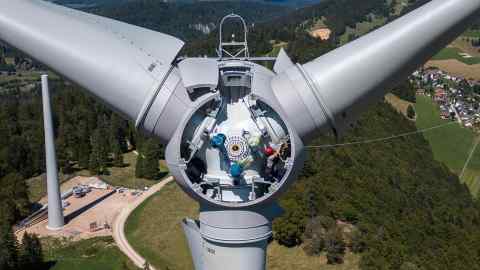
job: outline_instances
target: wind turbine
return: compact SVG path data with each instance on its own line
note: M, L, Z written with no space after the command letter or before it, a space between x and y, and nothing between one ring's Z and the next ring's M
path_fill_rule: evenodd
M166 157L170 171L182 189L200 204L199 221L185 219L183 225L190 247L196 270L244 269L259 270L265 269L267 240L271 235L271 221L282 212L276 200L294 180L303 165L304 147L316 134L331 131L340 136L369 105L380 99L392 86L403 80L417 68L464 31L469 22L480 9L480 0L434 0L377 30L304 65L294 64L283 50L278 56L273 71L255 63L248 53L246 39L242 42L224 42L226 46L245 46L243 53L226 53L220 45L218 58L191 58L181 59L177 57L184 43L174 37L117 21L36 0L0 0L0 39L28 54L82 87L126 118L135 121L137 127L153 134L167 144Z

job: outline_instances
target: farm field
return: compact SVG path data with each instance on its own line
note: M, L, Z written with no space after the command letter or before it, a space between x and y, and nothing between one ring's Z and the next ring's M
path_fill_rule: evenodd
M478 47L476 47L472 46L471 40L469 37L461 36L462 37L456 39L450 46L453 47L460 49L462 51L467 53L472 56L476 57L480 57L480 52Z
M450 59L446 60L431 60L426 63L425 67L435 67L447 72L450 74L457 76L461 76L469 79L473 79L480 80L480 64L472 65L468 65L455 59Z
M436 130L432 132L428 132L424 133L424 137L429 141L433 151L435 159L443 163L450 168L451 171L457 174L460 174L474 142L475 136L474 132L459 125L454 124ZM439 116L439 109L435 103L429 97L423 96L417 96L417 102L415 106L417 114L417 119L416 124L418 129L422 129L446 123L446 120L442 120ZM468 185L473 195L477 195L479 191L480 173L480 151L476 151L471 160L462 180Z
M49 270L133 270L137 269L121 251L116 246L112 237L101 237L75 242L65 242L60 240L48 239L42 241L45 256L46 266L42 269Z
M480 30L473 30L471 29L467 31L463 34L463 36L476 38L480 38Z
M399 112L406 116L407 116L407 111L409 106L414 106L414 104L412 103L399 98L399 97L393 94L390 93L385 96L385 100L390 104Z
M459 61L468 65L471 65L480 64L480 57L476 57L472 56L470 58L464 57L460 54L465 52L455 47L448 47L443 49L440 52L432 58L432 60L440 60L455 59Z
M191 270L192 264L190 253L180 223L184 217L198 217L198 205L185 194L175 183L171 183L146 201L131 214L126 225L126 236L131 245L154 266L161 269ZM292 248L287 248L272 242L269 247L267 261L268 269L273 270L309 270L313 269L320 270L329 270L358 269L359 256L347 252L344 265L327 265L325 256L313 257L308 257L300 247Z

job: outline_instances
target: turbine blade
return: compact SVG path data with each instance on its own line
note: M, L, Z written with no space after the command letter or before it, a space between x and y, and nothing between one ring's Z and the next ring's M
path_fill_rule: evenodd
M110 19L67 8L43 1L35 0L0 0L0 39L45 64L60 74L81 86L115 110L125 116L138 122L144 117L157 93L172 68L171 64L185 43L171 36Z
M405 79L417 68L424 63L463 32L467 28L469 20L473 18L480 9L480 0L434 0L381 28L302 66L298 65L277 76L272 81L272 86L277 97L289 116L303 138L311 138L318 131L334 130L336 132L341 132L358 117L360 113L366 110L366 106L381 99L395 85ZM299 121L299 115L304 119Z

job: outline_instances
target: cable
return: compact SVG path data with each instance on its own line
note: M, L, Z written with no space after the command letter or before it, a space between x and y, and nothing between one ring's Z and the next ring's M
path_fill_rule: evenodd
M414 131L391 136L382 138L372 139L361 141L345 143L337 144L320 145L316 146L306 146L307 149L317 149L330 148L347 146L363 144L367 144L371 143L380 142L386 141L398 138L405 137L421 133L423 133L436 129L442 128L450 125L458 123L456 122L450 122L444 124L423 129Z

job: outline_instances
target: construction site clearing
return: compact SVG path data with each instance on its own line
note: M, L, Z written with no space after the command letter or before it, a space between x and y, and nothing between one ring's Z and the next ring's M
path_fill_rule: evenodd
M41 237L46 237L67 238L73 241L95 237L112 235L111 225L124 207L133 202L142 194L142 191L113 187L107 184L97 177L86 177L78 176L61 185L63 210L65 221L65 225L61 230L53 231L47 229L48 219L47 209L46 205L47 201L46 197L42 198L39 202L43 207L25 219L15 227L16 238L21 239L25 232L34 233Z

